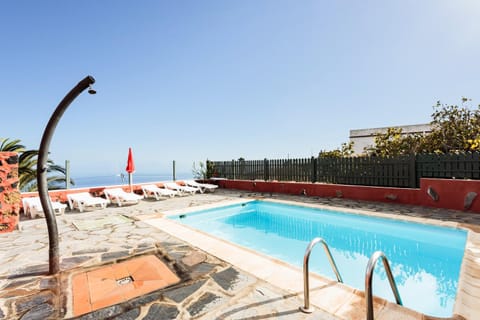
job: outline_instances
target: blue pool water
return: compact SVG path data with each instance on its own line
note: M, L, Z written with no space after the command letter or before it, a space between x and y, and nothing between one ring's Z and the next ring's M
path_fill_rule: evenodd
M302 268L305 250L309 242L316 237L323 237L328 244L344 281L348 285L363 291L366 265L373 252L381 249L387 256L402 299L405 306L429 315L441 317L451 317L455 300L459 275L467 234L464 230L420 224L312 208L259 201L252 201L247 203L206 210L179 216L171 217L182 223L229 241L255 250ZM395 302L382 263L376 265L373 283L373 294ZM310 270L332 279L336 278L322 249L319 245L312 252L309 265Z

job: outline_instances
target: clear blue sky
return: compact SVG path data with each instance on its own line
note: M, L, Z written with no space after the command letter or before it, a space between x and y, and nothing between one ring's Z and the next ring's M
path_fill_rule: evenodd
M464 95L479 103L480 73L480 0L319 1L248 0L242 1L124 1L117 0L55 1L0 1L0 102L1 116L0 137L18 138L30 149L37 149L44 129L54 109L67 92L88 74L96 79L97 96L90 96L85 92L74 101L59 123L50 147L51 157L59 165L70 159L73 176L105 174L125 172L128 147L132 147L138 173L170 173L171 160L176 160L179 171L189 172L193 161L213 160L306 157L338 147L348 139L350 129L427 123L437 100L456 105Z

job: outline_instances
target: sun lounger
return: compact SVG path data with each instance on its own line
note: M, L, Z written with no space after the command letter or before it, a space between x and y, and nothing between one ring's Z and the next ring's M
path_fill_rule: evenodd
M107 199L113 203L115 203L119 206L122 206L122 204L135 203L139 203L139 201L144 197L139 195L132 193L125 192L123 189L119 188L113 188L111 189L106 189L105 188L104 193Z
M105 209L108 203L108 200L100 197L95 197L90 194L91 193L85 192L69 194L68 193L67 197L70 209L72 210L75 208L81 212L88 207L93 208L98 208Z
M165 188L177 191L179 192L183 195L188 195L188 194L192 195L196 193L198 191L201 189L187 186L182 186L174 182L166 182L162 184L164 184Z
M39 197L22 198L24 214L33 218L37 216L43 217L45 216L42 205L41 206L41 201ZM64 214L67 205L55 201L51 201L52 208L55 214L58 215Z
M155 197L156 200L160 200L162 196L163 197L169 197L171 198L178 194L178 192L170 189L161 188L157 186L152 184L147 184L149 185L142 185L142 187L143 193L145 198L151 197Z
M213 184L201 183L196 182L198 181L192 180L184 180L184 182L187 186L199 188L201 193L203 193L207 191L212 192L214 192L217 187L218 189L218 185Z

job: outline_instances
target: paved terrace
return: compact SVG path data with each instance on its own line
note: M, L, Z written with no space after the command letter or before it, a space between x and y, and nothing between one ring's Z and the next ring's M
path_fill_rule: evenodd
M213 194L204 194L158 201L152 200L142 200L140 204L118 207L112 205L105 209L81 213L73 211L57 217L60 239L61 273L56 276L48 276L48 235L44 218L20 221L20 231L0 235L2 246L0 253L0 319L60 319L64 318L93 319L319 319L365 319L365 306L357 301L333 301L324 297L327 307L314 303L317 308L313 314L303 314L297 310L303 303L303 291L279 285L245 267L240 268L241 263L232 263L199 249L179 235L180 239L153 225L162 225L164 214L222 203L226 203L252 197L266 197L310 204L320 204L343 208L358 209L375 215L379 212L386 213L405 219L435 219L445 223L460 224L480 232L480 215L443 210L345 200L338 198L327 199L323 198L250 193L220 189ZM110 267L121 266L137 257L156 257L179 277L180 282L154 291L142 293L137 297L103 291L97 287L97 293L81 286L77 280L86 274L93 274L99 266ZM479 317L480 259L480 240L475 235L470 241L473 247L467 246L463 269L468 269L459 283L459 292L463 292L460 309L467 318ZM391 304L380 303L376 308L376 319L422 319L422 316ZM302 270L294 270L298 275ZM258 257L259 261L266 257Z

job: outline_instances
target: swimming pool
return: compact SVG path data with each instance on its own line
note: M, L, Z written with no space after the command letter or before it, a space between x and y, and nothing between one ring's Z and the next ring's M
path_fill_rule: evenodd
M345 283L363 291L365 270L369 258L374 251L379 250L383 251L389 259L393 273L405 306L429 315L445 317L451 316L456 295L459 273L464 250L467 232L459 229L440 227L361 215L262 201L253 201L245 203L195 212L171 217L185 224L231 242L244 246L285 261L298 267L302 266L304 252L310 240L320 236L326 240ZM373 285L373 293L394 302L382 264L378 264L375 270ZM322 250L314 250L310 259L310 270L330 278L336 279Z

